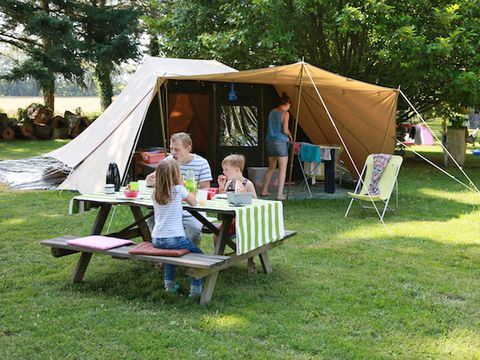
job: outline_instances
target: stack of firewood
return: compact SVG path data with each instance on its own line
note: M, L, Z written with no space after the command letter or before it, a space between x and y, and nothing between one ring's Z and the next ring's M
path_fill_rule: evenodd
M9 119L7 115L3 113L0 113L0 139L9 140L11 140L15 137L15 133L14 128L16 124L16 120L14 119Z
M0 140L11 140L15 138L32 139L60 139L75 138L89 126L91 122L87 117L80 116L71 112L65 111L64 116L56 115L54 116L51 110L40 104L33 103L27 109L19 109L18 116L18 120L10 118L5 114L0 113Z

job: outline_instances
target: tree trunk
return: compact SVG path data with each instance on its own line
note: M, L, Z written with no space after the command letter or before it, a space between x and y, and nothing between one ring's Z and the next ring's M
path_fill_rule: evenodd
M41 81L40 85L44 101L44 105L50 109L50 110L54 111L55 82L55 73L49 73L49 79ZM43 47L45 50L45 54L49 54L49 49L54 40L48 37L42 37ZM41 8L48 16L50 12L49 3L50 5L50 0L41 0Z
M114 67L110 64L97 64L95 71L95 76L97 84L98 92L100 97L101 105L101 110L103 111L111 104L113 95L113 88L111 80L110 75Z
M464 165L466 154L466 146L467 128L465 127L459 128L447 127L447 148L450 153L459 165L463 167ZM452 159L448 158L448 165L453 166L454 164Z
M149 54L152 56L159 56L160 52L160 48L158 39L157 38L154 34L149 34L150 36L148 47Z
M44 101L44 105L51 110L54 111L55 88L55 83L53 79L51 81L45 82L41 85L41 89Z

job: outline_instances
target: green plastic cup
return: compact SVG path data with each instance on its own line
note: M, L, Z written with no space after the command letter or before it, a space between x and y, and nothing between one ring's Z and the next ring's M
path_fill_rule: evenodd
M131 191L139 191L139 186L138 182L130 182L129 186Z

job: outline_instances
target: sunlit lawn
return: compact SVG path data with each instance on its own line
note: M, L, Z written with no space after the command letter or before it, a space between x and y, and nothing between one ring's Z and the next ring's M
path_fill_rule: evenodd
M462 186L417 159L409 151L400 174L400 209L395 213L386 215L386 228L372 215L355 207L348 219L343 218L348 199L286 202L285 207L286 228L298 231L298 235L270 253L274 272L269 275L246 276L246 263L220 273L213 301L205 307L165 294L161 282L162 274L150 264L117 260L103 256L94 256L88 269L83 283L73 285L68 282L79 255L53 259L48 249L39 245L39 240L65 234L88 234L96 213L67 216L68 201L74 194L64 191L11 191L5 188L0 189L0 359L54 358L105 359L233 358L258 359L364 358L369 359L398 358L440 358L471 359L480 357L480 222L480 195L464 190ZM19 154L37 154L60 145L52 142L15 142L0 146L0 158L12 158ZM474 183L480 184L479 160L469 155L465 166ZM125 209L118 209L110 229L120 228L130 216ZM444 157L433 148L415 147L425 155L438 159ZM211 239L206 237L203 242L204 250L211 249ZM181 271L178 278L185 287L189 283ZM460 171L451 171L457 177Z
M24 140L0 141L0 160L11 159L19 159L41 155L49 152L65 144L70 140L57 139L50 141Z

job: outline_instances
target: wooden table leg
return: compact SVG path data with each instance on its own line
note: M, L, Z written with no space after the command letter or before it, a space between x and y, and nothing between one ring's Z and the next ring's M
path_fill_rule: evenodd
M82 282L84 275L89 263L92 256L92 253L85 252L81 252L80 258L74 271L72 278L72 283Z
M267 274L272 272L272 268L267 252L262 252L264 253L259 254L260 260L262 265L263 271Z
M82 282L86 270L92 256L92 253L82 252L72 276L72 283ZM100 208L91 231L91 235L99 235L102 231L112 206L111 204L103 204Z
M144 216L140 208L141 207L134 206L130 206L130 208L136 221L139 222L138 225L143 241L147 242L151 242L152 241L150 232L148 228L148 226L144 220Z
M223 255L224 253L225 247L227 244L229 237L230 227L234 217L234 215L227 215L225 214L223 218L222 227L218 235L217 241L215 245L215 255Z
M102 204L100 208L98 213L91 231L91 235L97 235L101 234L102 231L112 206L111 204Z
M205 281L203 287L203 289L200 300L200 305L204 305L209 302L211 301L213 294L216 282L219 272L215 272L203 278L205 279Z

